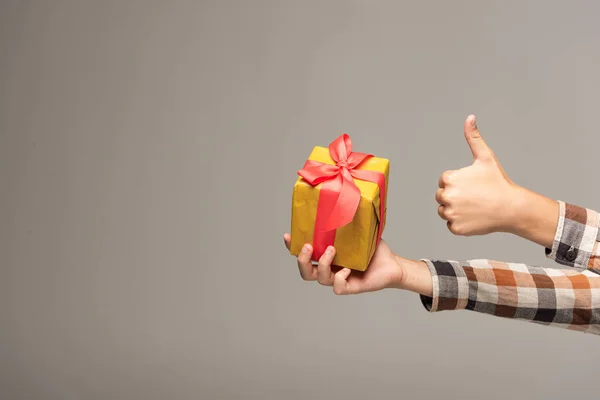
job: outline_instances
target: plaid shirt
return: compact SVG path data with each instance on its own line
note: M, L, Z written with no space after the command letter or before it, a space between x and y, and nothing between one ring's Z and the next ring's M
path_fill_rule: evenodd
M599 234L600 216L598 212L559 201L560 215L555 238L551 249L545 248L545 256L568 268L545 268L517 263L511 263L488 260L452 261L439 261L425 260L433 276L433 297L421 296L421 302L430 312L465 309L507 318L512 318L600 335L600 263Z

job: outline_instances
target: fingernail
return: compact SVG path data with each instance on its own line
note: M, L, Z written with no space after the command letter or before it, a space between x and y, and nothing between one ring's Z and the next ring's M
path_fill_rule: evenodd
M308 253L309 251L309 249L307 245L304 245L302 249L302 253Z
M333 252L333 248L331 246L327 248L325 253L329 255L330 254Z
M471 120L471 123L472 127L476 127L476 118L474 114Z

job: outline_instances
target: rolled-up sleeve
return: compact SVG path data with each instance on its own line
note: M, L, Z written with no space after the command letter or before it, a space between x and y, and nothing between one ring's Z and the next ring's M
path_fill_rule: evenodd
M551 248L545 248L545 253L547 257L562 265L577 268L587 268L594 269L597 247L600 217L597 211L559 201L558 200L560 213L554 240Z

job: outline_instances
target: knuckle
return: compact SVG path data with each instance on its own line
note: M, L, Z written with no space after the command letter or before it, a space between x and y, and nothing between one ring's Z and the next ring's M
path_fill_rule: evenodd
M324 274L322 272L318 271L317 274L317 279L318 283L323 284L325 284Z
M444 211L442 210L438 210L438 214L440 218L447 221L448 219Z
M444 189L438 189L436 192L435 197L438 203L442 202L442 195L444 191L442 190Z
M450 232L454 234L455 232L455 225L449 221L447 223L447 227Z
M297 269L299 270L300 277L304 280L307 280L303 270L302 269L302 268Z
M446 207L443 212L444 216L449 220L453 220L455 216L455 214L453 210L451 209L447 209Z
M464 234L464 229L460 226L455 224L451 224L450 227L451 234L452 233L459 236Z
M318 283L325 286L329 286L331 285L331 281L328 278L324 273L317 273L317 279Z
M309 275L307 273L303 268L300 268L299 271L301 278L306 281L310 281L311 280Z
M456 189L448 189L444 191L443 196L444 202L449 203L453 203L457 199L459 195Z
M440 193L440 201L443 203L448 203L451 199L447 191L442 191L444 192Z
M297 257L298 266L301 267L305 265L306 264L311 262L310 256L308 254L302 253Z
M450 184L452 180L453 176L453 171L449 170L446 170L442 175L442 181L446 184Z

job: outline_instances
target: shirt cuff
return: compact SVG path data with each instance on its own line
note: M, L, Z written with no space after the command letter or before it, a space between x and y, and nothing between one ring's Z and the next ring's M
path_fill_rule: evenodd
M427 265L432 275L433 293L432 297L420 295L421 302L426 309L431 312L446 310L451 310L466 309L468 301L469 289L469 283L464 270L459 263L452 261L434 261L422 259Z
M579 268L587 268L596 242L598 240L599 214L592 210L566 203L562 201L558 201L559 207L559 219L552 248L545 248L545 253L547 257L563 265Z

